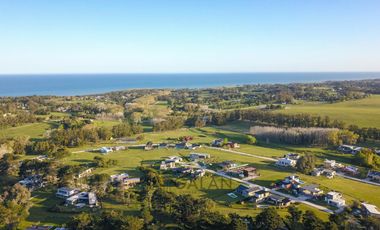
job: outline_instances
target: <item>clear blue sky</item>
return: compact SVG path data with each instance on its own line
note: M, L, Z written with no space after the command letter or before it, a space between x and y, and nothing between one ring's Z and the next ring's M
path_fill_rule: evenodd
M144 72L231 72L324 71L380 71L380 0L175 0L58 0L0 0L0 73L27 73Z

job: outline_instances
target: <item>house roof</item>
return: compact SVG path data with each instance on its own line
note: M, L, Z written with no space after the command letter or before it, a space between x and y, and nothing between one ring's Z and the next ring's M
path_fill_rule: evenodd
M372 214L375 214L380 215L380 213L376 206L371 204L366 203L362 203L362 206L364 206L366 210Z
M318 192L322 191L320 190L318 185L314 184L309 184L311 185L307 185L301 188L304 190L306 190L312 192Z

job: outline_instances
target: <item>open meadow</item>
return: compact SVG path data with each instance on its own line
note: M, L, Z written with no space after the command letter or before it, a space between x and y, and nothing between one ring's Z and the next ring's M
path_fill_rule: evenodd
M307 102L295 105L287 105L285 110L277 110L276 112L282 113L291 114L307 113L317 115L328 115L331 119L335 119L343 121L347 124L352 124L357 125L361 127L373 127L380 128L380 95L371 95L370 97L363 99L327 104L329 103Z

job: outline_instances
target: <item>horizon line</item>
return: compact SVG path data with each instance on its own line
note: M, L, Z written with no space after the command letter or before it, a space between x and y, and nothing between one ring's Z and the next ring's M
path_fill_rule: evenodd
M169 74L167 75L181 74L185 75L192 74L260 74L283 73L293 73L297 74L308 73L380 73L380 69L376 71L248 71L234 72L235 71L228 72L207 72L209 71L201 72L72 72L62 73L58 72L44 73L0 73L0 76L7 76L28 75L101 75L105 74L116 75L156 75Z

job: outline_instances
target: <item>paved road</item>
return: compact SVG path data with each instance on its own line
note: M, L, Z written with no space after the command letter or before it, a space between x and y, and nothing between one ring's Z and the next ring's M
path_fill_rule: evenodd
M349 176L346 175L341 173L339 173L335 174L344 178L360 182L373 185L378 186L380 186L380 184L378 183L366 180L353 177Z
M221 176L241 183L251 186L257 186L261 188L262 189L266 189L264 190L269 191L273 194L289 198L293 202L299 202L304 204L315 208L324 212L330 213L330 214L334 213L333 211L323 206L322 206L309 202L287 194L282 193L273 189L265 188L267 187L262 186L246 181L233 177L227 175L223 173L217 172L213 170L207 169L205 169L206 171L215 175Z
M226 149L214 147L207 147L206 145L206 148L208 148L223 151L241 155L251 157L262 159L275 162L278 160L272 158L246 153L238 151ZM360 182L372 185L379 186L380 186L380 184L378 183L366 180L348 176L342 173L337 173L336 175L344 178Z

